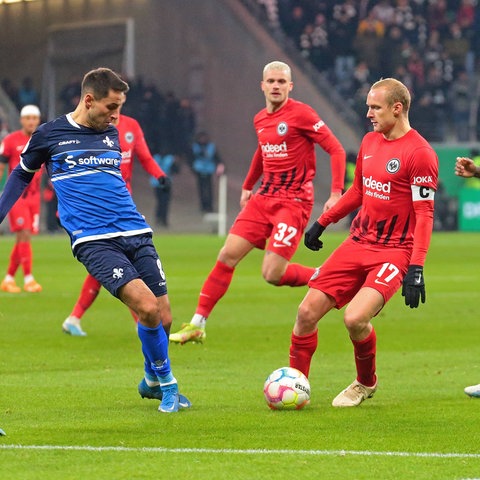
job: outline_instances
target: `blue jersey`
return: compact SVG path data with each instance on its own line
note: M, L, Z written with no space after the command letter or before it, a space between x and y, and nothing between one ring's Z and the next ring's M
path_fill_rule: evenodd
M81 242L153 232L137 209L120 173L121 153L119 145L117 128L111 126L102 132L77 124L69 114L42 125L35 131L21 156L20 166L28 172L39 170L44 162L58 198L58 211L61 224L70 236L73 248Z

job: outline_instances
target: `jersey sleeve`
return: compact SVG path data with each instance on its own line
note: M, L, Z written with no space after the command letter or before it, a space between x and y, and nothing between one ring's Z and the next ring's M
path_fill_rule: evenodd
M359 152L355 168L355 173L352 185L342 196L334 206L324 213L318 218L318 222L323 226L326 227L331 223L336 223L350 213L359 208L362 204L363 196L362 173L362 158Z
M23 169L28 172L35 172L40 170L49 157L48 152L48 145L45 132L41 125L33 134L29 141L26 145L20 157L21 157L20 164Z
M151 153L145 139L143 132L138 123L136 123L135 142L134 149L134 153L137 157L143 168L148 174L156 178L158 178L166 175L160 167L155 161L151 154Z
M410 179L412 194L412 199L416 220L414 235L414 242L412 256L410 262L413 265L424 265L433 229L434 217L434 198L438 180L438 160L434 151L430 148L425 147L417 149L412 157L412 163L410 171Z
M344 186L346 164L346 153L341 143L326 124L310 106L305 105L299 122L306 134L326 152L330 155L331 179L331 193L342 193Z
M263 172L263 160L261 150L258 146L253 156L249 170L243 184L243 189L248 190L253 190L254 186L262 174Z

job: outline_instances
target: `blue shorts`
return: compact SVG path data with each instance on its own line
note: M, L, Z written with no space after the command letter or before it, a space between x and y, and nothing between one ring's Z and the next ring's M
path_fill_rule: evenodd
M131 281L138 278L142 279L154 294L157 297L167 294L166 277L162 267L161 261L154 247L151 234L141 234L141 235L89 241L78 245L75 249L75 256L85 267L90 274L96 279L113 295L118 298L118 292L121 287Z

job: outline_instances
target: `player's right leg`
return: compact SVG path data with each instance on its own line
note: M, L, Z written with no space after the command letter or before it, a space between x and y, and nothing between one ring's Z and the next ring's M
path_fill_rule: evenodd
M227 237L226 241L220 252L214 267L208 276L201 290L196 310L194 315L190 323L182 325L182 329L177 332L170 334L169 338L171 342L183 344L187 342L203 342L206 336L205 329L207 319L213 309L219 300L224 296L228 289L232 280L235 266L256 246L244 238L238 235L230 233Z
M290 366L299 370L308 377L312 358L316 350L318 341L317 334L318 334L317 325L319 320L336 305L334 299L323 292L314 288L310 288L299 306L295 323L291 337L290 356Z
M21 293L21 288L15 283L15 275L20 263L18 255L18 245L16 242L13 247L11 252L10 257L7 273L0 285L0 290L10 293Z
M81 319L86 311L93 303L97 297L101 287L100 282L95 279L92 275L88 274L84 282L79 296L71 313L62 324L62 331L73 336L86 336L87 334L83 330L81 326Z

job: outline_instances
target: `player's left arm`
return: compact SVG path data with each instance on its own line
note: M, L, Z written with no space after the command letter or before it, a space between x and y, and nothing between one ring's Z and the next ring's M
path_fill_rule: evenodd
M156 162L151 153L144 137L143 131L139 127L139 130L135 136L134 155L136 155L144 170L150 175L157 179L167 176Z
M324 206L324 212L330 209L340 198L344 187L344 183L346 166L346 153L344 148L341 143L331 130L312 108L306 106L306 114L302 121L303 127L313 141L319 145L330 156L331 182L330 196Z
M412 172L411 187L413 208L415 216L414 243L409 267L403 281L402 290L402 294L405 298L405 304L411 308L418 308L420 301L425 304L426 296L423 269L433 230L434 220L434 198L438 180L438 160L433 150L429 152L422 151L424 158L416 162L423 167L422 168Z

